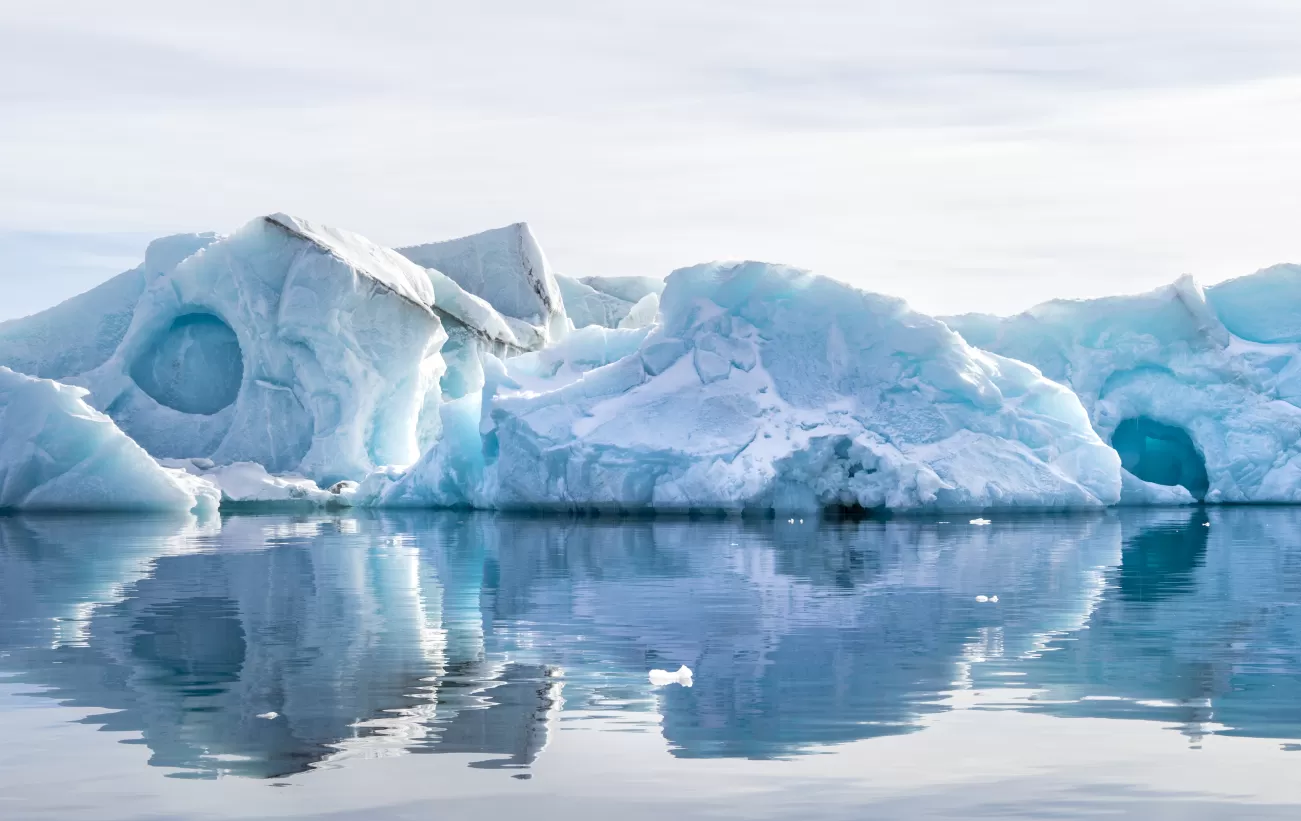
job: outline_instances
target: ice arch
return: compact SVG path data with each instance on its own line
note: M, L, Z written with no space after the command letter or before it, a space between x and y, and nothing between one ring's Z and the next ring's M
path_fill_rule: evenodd
M161 404L185 413L211 415L234 403L240 390L244 368L242 353L235 332L221 319L209 313L189 313L176 318L166 330L136 358L131 368L131 377L144 392Z
M1204 459L1185 429L1159 422L1143 416L1123 420L1117 427L1112 437L1112 445L1119 454L1124 468L1139 479L1156 484L1168 486L1181 485L1200 501L1210 487Z

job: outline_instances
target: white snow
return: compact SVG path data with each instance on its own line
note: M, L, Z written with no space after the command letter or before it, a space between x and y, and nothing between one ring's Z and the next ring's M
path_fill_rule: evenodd
M143 449L121 432L110 418L87 405L84 389L24 375L0 366L0 510L124 510L211 513L217 509L218 491L206 481L158 465Z

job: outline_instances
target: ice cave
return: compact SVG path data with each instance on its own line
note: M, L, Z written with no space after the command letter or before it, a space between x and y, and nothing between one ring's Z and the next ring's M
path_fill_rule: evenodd
M1125 419L1117 427L1111 438L1112 447L1118 452L1123 467L1140 480L1163 486L1182 486L1197 500L1205 499L1209 484L1204 460L1186 430L1144 417Z

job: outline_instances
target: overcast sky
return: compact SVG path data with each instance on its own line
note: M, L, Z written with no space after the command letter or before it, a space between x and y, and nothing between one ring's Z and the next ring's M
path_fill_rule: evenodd
M397 245L448 238L519 220L530 222L556 270L575 275L664 274L712 258L784 261L907 299L924 312L1016 311L1053 296L1082 297L1147 289L1189 271L1206 284L1301 256L1301 6L1296 0L983 0L811 2L577 2L350 2L61 1L0 4L0 319L36 311L135 263L149 237L184 230L232 231L259 214L284 210Z

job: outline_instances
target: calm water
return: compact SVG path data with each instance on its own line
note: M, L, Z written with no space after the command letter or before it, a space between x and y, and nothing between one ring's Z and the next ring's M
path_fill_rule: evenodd
M229 818L695 818L1295 818L1301 816L1301 508L1233 508L1000 518L982 528L963 518L854 523L523 519L463 514L234 517L211 523L123 518L0 518L0 819ZM651 687L648 670L692 667L694 686Z

